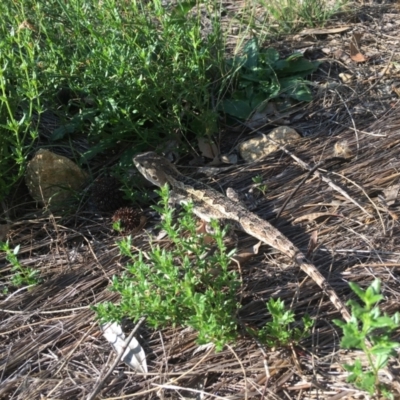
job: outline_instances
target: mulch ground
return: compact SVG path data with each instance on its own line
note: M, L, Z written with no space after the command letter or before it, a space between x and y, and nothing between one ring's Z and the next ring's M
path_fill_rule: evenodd
M247 195L253 188L252 176L262 175L268 186L265 196L258 196L255 213L270 221L308 255L344 301L356 298L346 283L352 281L365 288L376 278L381 278L384 298L380 308L390 314L399 311L400 247L400 203L398 199L400 168L400 56L397 50L400 42L400 12L397 4L372 4L354 7L354 11L339 16L325 29L349 26L348 30L338 33L306 31L271 44L284 53L299 50L323 63L313 78L314 101L283 117L285 123L300 132L305 138L287 148L294 157L280 150L255 164L240 164L233 171L202 179L217 189L231 187ZM0 297L0 368L1 372L0 399L86 399L111 366L115 355L110 345L103 337L90 306L106 300L118 301L118 296L108 290L112 276L123 271L126 260L120 255L115 243L120 238L112 231L110 215L79 208L74 216L45 215L32 204L18 204L29 199L17 191L7 205L15 217L7 236L11 246L21 245L19 260L23 265L39 269L42 283L28 290L20 290ZM147 355L148 375L139 374L120 362L103 386L98 398L178 399L183 398L210 399L360 399L369 397L347 383L343 363L365 358L360 352L339 350L340 332L331 322L340 315L317 285L284 256L263 245L257 254L240 265L242 284L240 296L243 306L240 315L243 325L260 327L270 319L264 304L270 297L281 298L295 312L297 321L307 312L316 322L311 334L296 346L266 350L246 335L220 353L207 349L196 352L195 333L187 329L149 330L144 323L136 335ZM237 126L223 128L220 145L226 149L258 133ZM393 359L380 379L390 385L395 396L400 398L399 360ZM144 210L150 217L145 229L133 235L133 247L144 250L149 248L148 232L152 231L156 217ZM348 55L354 32L363 33L358 46L365 61L355 62ZM332 160L337 142L347 147L349 157L343 161ZM239 233L238 253L256 243L256 239ZM6 284L10 275L10 264L0 255L2 285ZM299 160L311 167L320 162L319 175L313 173L304 181L307 171ZM266 133L280 121L258 128ZM279 219L274 217L291 195ZM328 186L327 180L334 182L343 192ZM394 337L399 341L400 329Z

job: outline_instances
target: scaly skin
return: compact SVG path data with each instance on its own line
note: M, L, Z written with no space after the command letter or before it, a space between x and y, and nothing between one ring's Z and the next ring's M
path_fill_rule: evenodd
M281 252L296 262L298 266L318 284L334 305L341 313L345 320L349 321L351 317L346 307L334 290L313 264L308 261L303 253L287 238L278 230L269 223L248 210L239 203L232 200L205 184L196 180L183 175L166 159L153 152L147 152L134 156L134 162L137 168L147 180L160 187L168 183L176 200L179 204L193 202L193 212L202 219L209 222L211 219L226 220L232 221L245 232Z

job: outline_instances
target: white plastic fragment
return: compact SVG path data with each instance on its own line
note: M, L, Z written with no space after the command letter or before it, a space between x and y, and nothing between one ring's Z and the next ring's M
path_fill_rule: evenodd
M124 362L130 367L135 370L142 373L148 373L146 358L145 353L143 349L138 342L134 336L125 351L121 359ZM118 354L122 352L125 345L125 336L120 325L114 322L101 325L103 332L104 336Z

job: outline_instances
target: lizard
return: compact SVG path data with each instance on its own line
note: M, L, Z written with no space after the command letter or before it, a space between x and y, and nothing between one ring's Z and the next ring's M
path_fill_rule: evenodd
M180 204L193 203L193 210L195 215L207 222L213 219L233 221L240 229L284 254L294 261L303 271L317 283L333 304L339 310L346 321L351 319L349 312L344 304L335 291L320 272L292 242L270 223L251 212L243 205L231 199L204 183L181 174L174 165L165 158L152 151L136 155L133 159L135 165L141 174L149 181L160 188L166 184L170 187L173 197L173 201Z

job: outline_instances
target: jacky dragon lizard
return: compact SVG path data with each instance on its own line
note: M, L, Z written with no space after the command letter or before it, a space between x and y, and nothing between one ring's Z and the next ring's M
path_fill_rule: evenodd
M232 221L245 232L278 250L296 262L300 268L316 282L329 297L334 306L339 310L346 321L350 320L350 315L346 307L334 290L315 266L308 261L303 253L287 238L278 230L269 223L248 210L239 203L232 200L205 184L201 182L183 175L166 159L153 152L146 152L135 156L133 160L137 168L147 180L158 186L169 185L173 194L173 200L181 205L192 201L194 214L208 222L212 219Z

